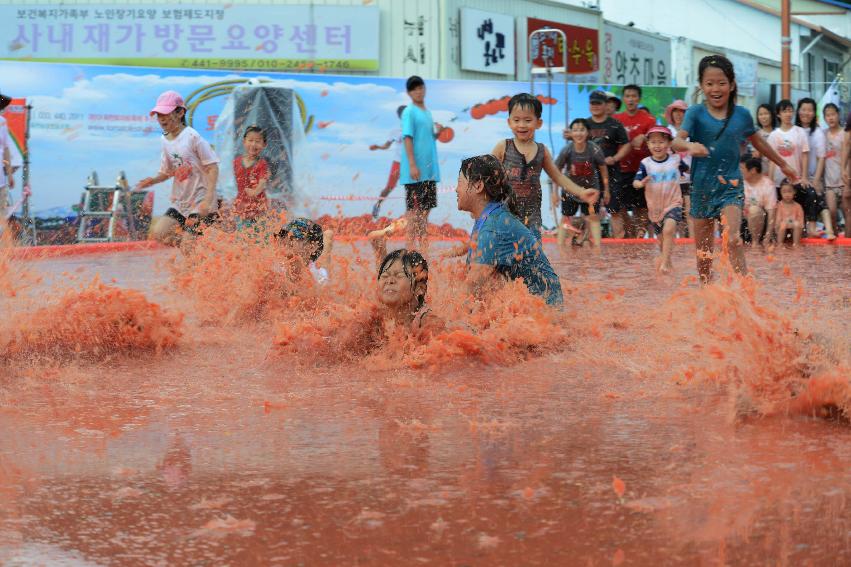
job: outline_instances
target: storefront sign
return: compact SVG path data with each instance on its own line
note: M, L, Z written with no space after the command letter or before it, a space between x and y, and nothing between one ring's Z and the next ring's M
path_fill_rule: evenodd
M547 28L562 30L567 38L567 47L559 41L551 45L547 43L545 47L554 49L553 59L561 62L566 51L568 72L573 75L593 73L597 71L599 66L599 52L598 31L594 29L532 18L527 18L527 33L531 34L535 31ZM530 56L535 55L532 61L534 67L545 67L547 63L543 60L540 49L537 53L531 53Z
M463 8L461 12L461 65L462 69L507 75L513 75L515 71L515 46L514 17L502 14L482 11L473 9Z
M671 77L671 50L669 41L654 35L606 22L605 24L603 46L604 56L602 82L608 84L668 85Z
M244 5L228 4L219 6L201 5L191 8L187 5L74 5L31 6L11 5L0 6L0 44L8 47L0 55L4 59L167 67L284 70L313 69L334 71L347 70L377 70L379 66L379 8L374 6Z

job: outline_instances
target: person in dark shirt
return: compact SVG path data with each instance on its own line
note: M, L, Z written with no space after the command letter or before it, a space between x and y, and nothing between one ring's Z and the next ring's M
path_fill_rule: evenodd
M588 141L592 142L602 150L608 170L609 186L613 188L619 179L619 162L629 154L631 148L626 130L620 122L607 115L607 104L609 97L602 91L593 91L589 97L589 107L591 115L587 120L589 125ZM613 194L607 207L611 213L619 210L620 205ZM565 139L571 139L570 130L565 130L564 135ZM623 226L619 233L614 233L615 237L623 238Z

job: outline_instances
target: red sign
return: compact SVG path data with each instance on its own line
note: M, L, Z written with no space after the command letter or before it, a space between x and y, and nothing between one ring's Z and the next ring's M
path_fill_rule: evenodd
M13 100L3 113L3 116L6 120L9 133L12 139L22 155L27 155L26 138L26 132L28 116L26 105L26 99L18 98Z
M561 41L554 45L555 51L553 60L557 62L562 61L566 52L568 72L572 74L592 73L599 70L599 47L598 30L590 28L576 26L533 18L527 18L527 35L539 29L552 28L563 31L567 39L567 46L561 45ZM539 53L532 63L537 67L545 67L546 63Z

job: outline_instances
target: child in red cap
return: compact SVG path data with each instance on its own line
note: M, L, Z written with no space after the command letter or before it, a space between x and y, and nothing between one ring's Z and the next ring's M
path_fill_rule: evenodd
M162 152L160 170L156 176L143 179L135 188L144 189L173 177L171 201L172 207L167 210L164 216L156 219L151 228L151 238L170 245L179 245L184 232L198 233L201 223L209 225L216 219L216 188L219 160L209 144L202 138L198 132L186 124L186 107L182 98L176 91L166 91L159 96L155 107L151 110L150 115L155 115L163 133L161 140Z
M681 159L679 155L670 153L670 148L673 137L669 129L664 126L654 126L647 131L646 142L651 155L641 160L633 185L636 190L644 189L648 208L648 216L658 238L661 234L660 241L661 255L656 264L657 270L661 273L667 273L672 270L671 257L677 225L682 221L682 213L683 201L680 186L682 175L688 171L688 167Z

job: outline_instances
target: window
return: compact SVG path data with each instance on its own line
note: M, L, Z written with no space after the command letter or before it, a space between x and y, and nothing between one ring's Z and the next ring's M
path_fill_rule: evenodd
M804 87L811 90L814 82L816 81L816 68L815 55L811 53L807 53L806 56L807 78L807 85Z
M823 79L826 84L826 86L833 82L839 72L839 63L835 61L831 61L827 59L823 59L824 67L824 77Z

